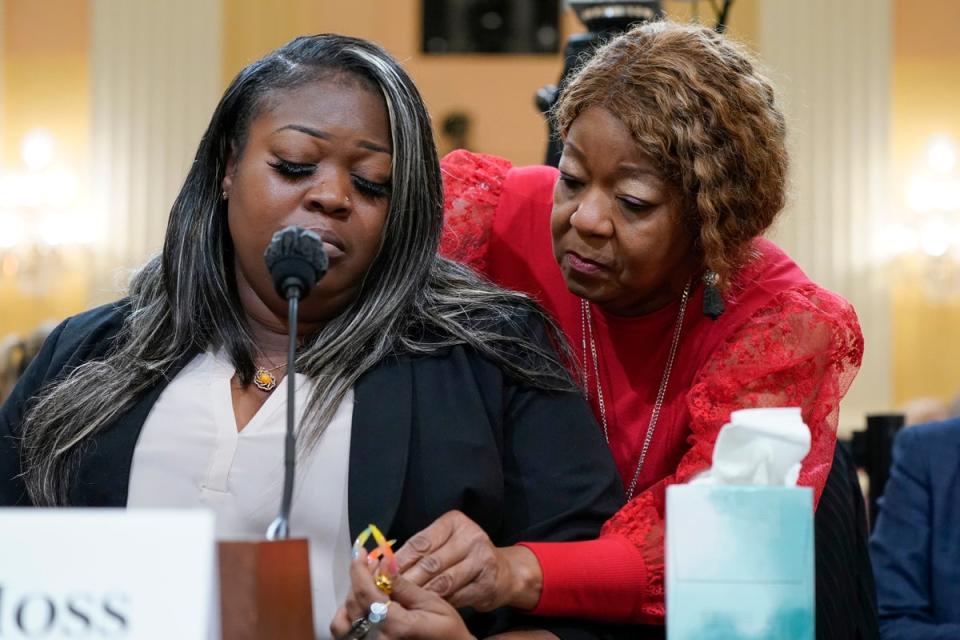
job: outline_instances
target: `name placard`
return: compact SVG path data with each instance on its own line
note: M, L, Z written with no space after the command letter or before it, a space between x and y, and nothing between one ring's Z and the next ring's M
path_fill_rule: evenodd
M89 509L0 509L0 640L110 639L123 640L207 640L220 627L215 604L215 551L213 514L205 511Z

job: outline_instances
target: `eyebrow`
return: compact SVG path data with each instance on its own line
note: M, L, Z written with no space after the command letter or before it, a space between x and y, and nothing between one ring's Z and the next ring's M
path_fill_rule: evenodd
M648 176L662 182L664 179L658 172L653 169L646 166L632 163L622 163L617 166L617 174L626 177ZM570 151L579 158L584 159L585 155L581 149L575 144L568 140L564 140L564 152Z
M322 140L330 140L330 135L323 131L302 125L294 124L289 124L276 129L274 133L286 130L294 130ZM376 152L392 155L392 151L388 148L370 141L362 140L358 144L358 146Z

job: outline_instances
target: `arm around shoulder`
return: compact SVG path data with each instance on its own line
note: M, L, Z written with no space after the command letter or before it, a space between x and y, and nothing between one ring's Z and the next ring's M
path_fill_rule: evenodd
M440 251L443 256L455 261L463 263L481 273L487 273L487 255L492 236L494 219L505 180L512 166L510 162L499 157L457 150L445 156L440 162L444 189L444 222Z

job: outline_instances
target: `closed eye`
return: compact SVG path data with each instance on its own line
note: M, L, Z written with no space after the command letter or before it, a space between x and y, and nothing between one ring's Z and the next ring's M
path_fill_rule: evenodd
M391 183L380 183L371 181L356 175L352 175L352 179L357 190L367 196L375 198L385 198L389 196L391 192Z
M627 197L619 197L618 199L622 206L629 211L636 213L642 213L648 211L653 205L645 201Z
M289 162L278 157L275 161L267 163L276 170L282 177L293 179L304 177L312 175L316 168L315 164Z
M583 182L567 174L561 173L559 179L565 188L572 191L577 189L583 186Z

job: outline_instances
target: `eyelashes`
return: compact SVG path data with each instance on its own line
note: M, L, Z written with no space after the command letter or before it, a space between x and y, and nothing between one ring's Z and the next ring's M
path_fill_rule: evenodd
M565 174L561 174L559 179L565 188L572 191L583 185L580 181L570 176Z
M293 163L279 158L275 161L267 163L276 170L282 176L290 178L297 178L311 175L315 171L316 166L312 164Z
M388 197L391 192L391 185L388 183L379 183L367 180L359 176L353 175L352 177L354 184L359 191L373 197L382 198Z
M629 211L636 213L642 213L651 209L652 205L646 202L638 201L621 197L618 199L622 207L623 207Z
M295 163L277 157L277 160L267 163L282 177L292 180L308 177L314 173L317 165L309 163ZM355 174L351 174L351 180L356 190L362 194L374 198L387 198L391 193L391 184L372 181Z
M643 214L648 212L658 206L647 201L637 199L633 197L617 196L616 199L620 206L623 210L632 214ZM560 173L559 180L565 191L571 196L584 187L584 182L565 173Z

